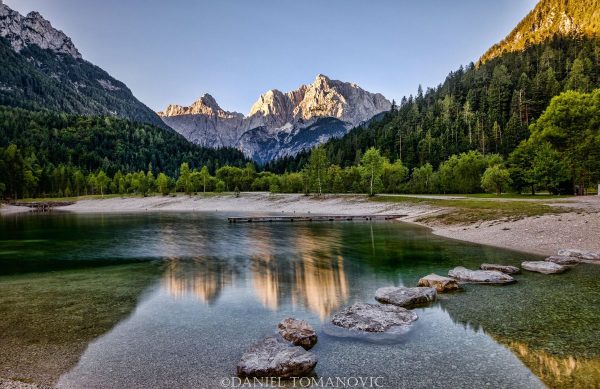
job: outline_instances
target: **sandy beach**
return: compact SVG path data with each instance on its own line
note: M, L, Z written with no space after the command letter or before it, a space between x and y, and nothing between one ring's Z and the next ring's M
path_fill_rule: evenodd
M399 221L415 223L431 228L433 233L444 237L542 255L551 255L563 248L576 248L600 252L600 197L594 196L567 199L560 202L547 202L554 207L567 207L572 212L523 218L518 220L496 220L463 225L453 224L449 225L430 221L422 222L420 218L445 212L445 207L416 204L409 201L383 202L370 201L366 196L346 195L326 195L318 197L295 194L242 193L239 198L230 194L186 196L114 197L103 199L80 200L71 205L57 208L57 210L80 213L120 213L168 211L173 212L201 212L246 213L316 214L339 215L384 214L404 215ZM29 210L25 207L4 206L0 211L5 216ZM437 199L457 199L458 197L436 196ZM461 201L470 201L467 197Z

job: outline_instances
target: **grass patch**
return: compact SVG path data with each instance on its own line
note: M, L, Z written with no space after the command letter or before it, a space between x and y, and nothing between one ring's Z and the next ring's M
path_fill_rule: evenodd
M404 202L443 208L444 212L434 215L422 217L417 221L425 223L460 224L471 224L483 221L502 220L518 220L527 217L532 217L550 214L558 214L572 211L566 207L557 207L535 201L524 201L514 200L492 201L486 198L477 198L471 197L464 199L439 199L397 196L376 196L371 201L384 202Z

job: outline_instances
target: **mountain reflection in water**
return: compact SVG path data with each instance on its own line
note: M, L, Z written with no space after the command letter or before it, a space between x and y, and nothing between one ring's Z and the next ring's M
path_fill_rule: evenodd
M234 258L229 260L210 257L202 257L190 259L173 258L168 260L162 284L169 294L175 297L193 296L208 304L214 303L225 288L238 286L249 281L257 299L265 308L276 311L283 302L295 306L300 305L324 320L348 300L349 294L348 279L344 271L344 259L339 252L322 253L318 251L319 243L312 235L297 235L290 243L298 247L298 254L276 255L270 239L265 239L266 233L262 233L261 240L253 240L251 252L256 253L245 261ZM242 271L247 268L247 272Z

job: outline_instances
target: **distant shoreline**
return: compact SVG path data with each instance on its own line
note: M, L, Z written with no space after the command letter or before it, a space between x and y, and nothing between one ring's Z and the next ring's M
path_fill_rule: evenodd
M469 202L477 200L452 196L418 196L405 198L397 197L395 201L371 201L368 197L360 195L326 195L318 197L295 194L254 193L242 193L238 198L231 194L218 194L187 196L113 197L102 199L81 199L70 205L56 208L57 210L83 214L99 213L174 212L217 212L245 214L249 213L314 214L347 215L376 214L397 214L408 215L398 220L417 224L430 228L434 234L453 239L541 255L551 255L563 248L576 248L600 252L600 196L564 199L562 203L553 204L558 212L527 217L448 224L430 219L420 220L433 215L442 214L449 209L445 206L439 206L435 203L415 202L415 199L438 199ZM0 215L6 216L29 211L29 208L6 205L0 209Z

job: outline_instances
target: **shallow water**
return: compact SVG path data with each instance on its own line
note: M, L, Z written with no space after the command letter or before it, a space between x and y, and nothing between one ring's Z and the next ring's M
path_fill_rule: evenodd
M326 334L328 317L343 306L358 301L372 301L376 288L392 285L414 286L419 277L433 272L444 274L453 266L477 267L482 262L518 263L533 256L439 238L418 227L393 222L361 223L227 224L225 214L177 213L155 213L131 215L21 215L0 219L0 350L0 376L79 388L150 387L220 387L221 380L235 375L235 365L247 346L274 332L277 323L288 315L308 320L318 331L316 377L382 377L386 387L505 387L509 388L558 387L600 387L600 293L600 266L581 265L562 275L546 276L529 273L517 276L519 283L505 286L467 286L465 292L442 296L430 307L415 309L420 318L409 333L394 341L374 341Z

